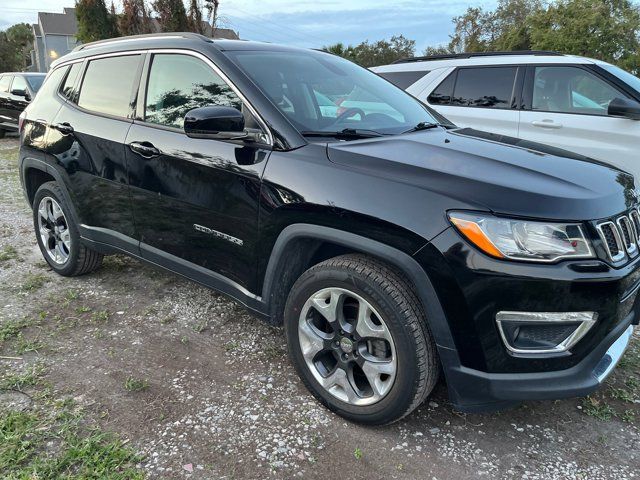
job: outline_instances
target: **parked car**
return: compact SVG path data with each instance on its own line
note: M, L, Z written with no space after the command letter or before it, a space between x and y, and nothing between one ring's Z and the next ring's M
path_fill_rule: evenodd
M33 98L44 81L45 73L33 73L9 72L0 74L0 138L4 137L6 131L18 131L18 118L21 113Z
M495 52L489 53L432 56L405 59L388 66L376 67L372 70L407 91L457 124L563 148L613 165L640 176L640 163L637 153L640 148L640 79L616 66L593 59L547 52Z
M55 62L39 94L21 116L20 177L33 214L36 241L52 270L64 276L80 275L98 268L105 254L123 253L163 267L230 296L261 317L284 325L291 360L305 385L327 407L350 420L371 424L390 423L408 414L428 397L443 371L453 406L467 412L498 408L520 401L586 395L598 387L617 364L637 323L636 299L640 281L638 246L640 219L633 176L573 154L532 143L502 142L479 131L440 126L437 113L373 73L328 53L247 41L213 40L193 34L171 33L87 44ZM340 97L347 106L354 91L359 103L338 113L322 104Z

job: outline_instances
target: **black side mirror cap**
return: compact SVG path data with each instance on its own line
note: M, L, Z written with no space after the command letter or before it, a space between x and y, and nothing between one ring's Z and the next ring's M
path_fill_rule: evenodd
M608 116L621 117L626 118L634 120L640 120L640 103L632 100L620 98L616 98L610 102L608 109Z
M13 89L12 91L11 89L11 94L15 96L25 97L25 99L28 95L28 92L24 89Z
M197 108L190 111L185 115L184 122L184 129L187 136L194 138L231 139L241 139L246 138L244 114L236 108L223 106L207 106Z

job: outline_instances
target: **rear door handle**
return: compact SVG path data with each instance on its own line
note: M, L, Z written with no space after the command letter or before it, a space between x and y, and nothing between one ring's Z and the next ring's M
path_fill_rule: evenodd
M160 150L156 148L152 143L144 141L146 142L133 142L129 144L129 148L134 152L139 155L145 158L151 158L159 156L161 154Z
M57 130L64 135L69 135L73 133L74 132L74 128L68 123L66 122L62 122L64 123L60 123L52 125L52 129L53 128Z
M541 121L534 121L533 120L532 125L536 127L552 129L558 129L562 128L563 125L561 123L557 123L552 120L543 120Z

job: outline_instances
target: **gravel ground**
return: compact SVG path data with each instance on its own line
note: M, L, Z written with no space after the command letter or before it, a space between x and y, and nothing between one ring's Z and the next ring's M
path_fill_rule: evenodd
M116 433L145 458L138 466L148 478L325 478L329 476L344 478L507 479L637 479L640 465L640 343L637 338L608 384L592 397L551 402L532 402L505 412L483 415L464 415L453 410L447 401L445 385L440 384L429 400L405 420L387 427L367 428L345 422L320 406L302 386L287 358L283 329L269 326L233 302L180 277L120 255L107 258L101 270L80 278L63 278L52 273L42 259L32 231L32 220L17 179L17 139L0 140L0 327L23 320L22 334L0 343L0 373L21 372L33 365L44 365L43 381L58 395L70 395L83 409L88 419L107 431ZM11 392L0 393L0 410L29 408L29 402L37 402L37 386L22 388L27 397Z

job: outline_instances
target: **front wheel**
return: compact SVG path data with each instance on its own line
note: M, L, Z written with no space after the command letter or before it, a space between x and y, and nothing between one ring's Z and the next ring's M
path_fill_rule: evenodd
M285 311L285 325L290 356L302 380L316 398L333 411L350 420L368 424L385 424L399 420L417 407L431 392L438 378L439 366L436 350L422 307L408 282L394 269L363 255L346 255L328 260L311 268L298 279L290 292Z

